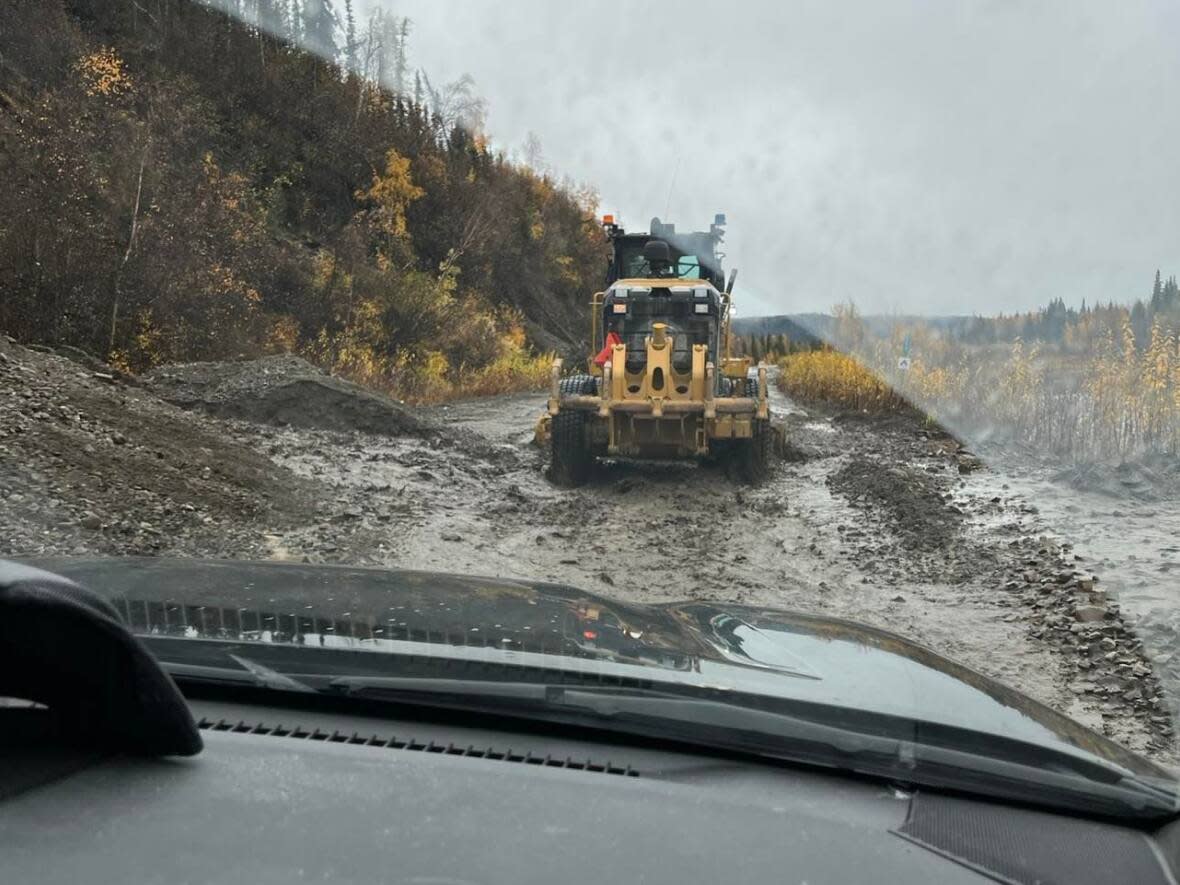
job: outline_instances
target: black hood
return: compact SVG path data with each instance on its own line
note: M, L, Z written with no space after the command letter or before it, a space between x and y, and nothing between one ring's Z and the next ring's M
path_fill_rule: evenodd
M993 735L1113 763L1144 777L1170 778L1168 772L1015 690L893 634L847 621L785 611L709 602L636 605L560 585L424 572L301 564L157 559L44 559L31 563L73 579L110 599L138 635L256 643L304 654L316 649L368 654L396 653L597 672L714 687L900 717Z

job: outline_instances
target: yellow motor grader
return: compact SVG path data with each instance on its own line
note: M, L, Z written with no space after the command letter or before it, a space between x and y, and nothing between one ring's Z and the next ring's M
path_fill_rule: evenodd
M575 486L585 482L594 459L601 456L649 459L713 459L725 462L742 481L757 483L765 477L774 448L768 401L766 364L759 364L753 372L749 357L731 357L730 326L736 270L725 280L719 248L723 239L725 216L717 215L708 231L677 234L674 226L653 218L649 234L628 234L607 215L602 223L612 248L605 289L591 299L590 350L585 371L566 375L561 358L553 364L547 412L537 421L537 442L550 450L550 479L558 485Z

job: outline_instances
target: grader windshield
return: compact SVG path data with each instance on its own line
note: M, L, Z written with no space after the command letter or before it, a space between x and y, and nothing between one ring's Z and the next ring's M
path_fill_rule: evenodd
M721 264L723 256L720 251L724 235L725 216L718 214L707 231L678 232L674 224L663 223L657 218L652 219L649 233L628 233L612 222L606 229L612 246L612 256L608 267L606 283L610 285L621 279L646 279L665 275L653 266L644 248L651 242L657 240L667 244L670 261L667 276L688 280L702 280L710 283L719 290L726 288Z
M644 257L644 245L651 240L648 236L627 236L624 242L618 245L618 278L648 278L655 275L648 260ZM673 276L682 279L708 279L712 276L709 258L700 256L694 252L684 252L672 246Z

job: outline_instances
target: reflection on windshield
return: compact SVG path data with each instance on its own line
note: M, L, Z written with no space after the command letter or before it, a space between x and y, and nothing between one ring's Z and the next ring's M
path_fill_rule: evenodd
M997 726L996 705L1021 714L1004 720L1003 736L1039 742L1050 740L1051 732L1068 735L1071 745L1109 758L1113 749L1076 724L1030 702L1019 693L898 638L851 624L782 613L749 612L741 616L702 603L637 608L555 587L524 590L517 586L471 585L475 592L417 585L415 576L391 576L397 583L370 590L355 582L364 572L335 587L336 604L314 603L298 611L299 586L282 570L257 572L246 595L261 594L280 604L264 609L216 604L217 597L234 598L232 588L221 587L205 605L162 601L159 594L114 600L134 631L148 638L192 638L305 651L369 652L349 665L358 675L390 672L381 655L417 656L423 661L456 659L556 671L593 665L595 677L654 679L761 693L955 725L988 733ZM260 650L251 658L280 672L307 673L327 665L304 657L263 658ZM152 646L167 659L171 646Z

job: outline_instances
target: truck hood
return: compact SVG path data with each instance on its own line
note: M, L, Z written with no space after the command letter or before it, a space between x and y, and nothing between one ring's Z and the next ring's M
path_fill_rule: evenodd
M707 602L636 605L561 585L427 572L284 563L199 560L54 558L28 562L77 581L111 600L150 647L168 639L189 639L195 644L231 643L303 656L335 651L348 656L410 654L467 661L572 670L711 687L899 717L993 735L1118 765L1142 777L1172 779L1165 770L1013 689L894 634L852 622L786 611Z

